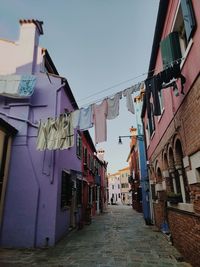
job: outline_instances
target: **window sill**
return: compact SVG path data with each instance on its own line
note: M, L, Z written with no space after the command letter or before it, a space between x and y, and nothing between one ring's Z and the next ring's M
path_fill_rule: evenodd
M193 204L187 203L182 203L172 204L169 202L167 202L167 206L169 207L176 208L176 209L185 211L189 212L194 213L194 211Z

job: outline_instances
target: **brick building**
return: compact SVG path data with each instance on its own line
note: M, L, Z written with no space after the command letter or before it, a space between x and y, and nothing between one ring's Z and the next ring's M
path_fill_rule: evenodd
M200 139L200 107L199 103L200 93L200 55L199 50L200 26L200 1L190 0L168 0L170 1L160 0L159 8L154 37L149 67L149 74L145 82L146 88L143 105L142 114L144 130L146 136L147 152L149 164L149 173L151 184L151 192L155 224L163 231L163 226L167 223L172 236L173 244L177 247L187 260L195 266L200 266L199 260L200 250Z

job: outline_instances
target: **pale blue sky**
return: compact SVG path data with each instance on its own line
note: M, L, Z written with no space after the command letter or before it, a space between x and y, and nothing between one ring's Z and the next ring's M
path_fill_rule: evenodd
M32 18L44 21L44 34L40 39L40 46L47 48L60 75L66 77L79 106L82 106L95 101L122 90L136 83L145 79L146 75L133 79L147 72L149 63L157 14L159 2L159 0L50 0L1 0L0 17L0 38L12 40L17 40L19 35L19 19L27 19ZM109 162L108 171L114 172L128 165L126 161L129 151L129 139L123 139L123 145L118 145L118 135L129 135L129 128L135 125L135 117L126 108L124 98L120 103L120 116L116 119L108 122L108 141L98 145L97 148L105 148L105 159ZM85 98L113 86L115 87L95 96L82 100ZM90 132L93 138L94 133L93 128ZM114 85L124 82L122 85L114 86Z

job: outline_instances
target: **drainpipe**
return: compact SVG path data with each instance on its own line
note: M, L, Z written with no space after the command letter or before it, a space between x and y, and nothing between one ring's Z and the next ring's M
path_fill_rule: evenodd
M32 166L34 173L35 180L38 187L38 191L37 206L36 211L35 226L34 243L35 248L37 243L37 238L38 222L38 218L40 201L40 189L38 177L37 177L34 165L32 161L31 154L31 153L28 146L28 150L30 157ZM58 93L65 84L66 83L62 83L59 88L56 89L56 99L55 114L55 118L57 115L57 105ZM54 181L55 165L55 149L53 152L53 167L52 177L50 182L52 185Z
M60 87L56 89L56 99L55 112L55 116L56 118L58 114L56 113L58 113L57 108L58 110L58 94L60 90L61 90L63 86L65 86L66 83L65 82L63 83L59 86ZM52 176L50 182L50 184L53 184L54 183L55 167L55 163L56 159L55 161L56 152L57 151L53 150L53 162L52 160L53 167Z

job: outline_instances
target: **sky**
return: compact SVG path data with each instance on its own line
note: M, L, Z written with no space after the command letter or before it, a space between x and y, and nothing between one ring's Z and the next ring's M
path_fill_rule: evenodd
M145 80L149 64L158 9L159 0L48 0L0 0L1 5L0 12L0 38L16 41L19 37L19 19L38 19L44 22L43 26L44 34L40 38L40 46L47 49L60 75L66 77L79 107L86 106L91 103L101 103L101 99L123 90L141 81ZM123 143L122 145L117 144L119 135L127 136L130 134L129 130L131 126L136 126L135 121L135 116L126 109L125 97L120 102L120 115L116 119L107 121L107 142L99 143L96 148L105 149L105 160L108 161L108 172L113 173L127 166L128 166L127 159L130 147L129 148L130 139L126 138L122 139ZM94 130L93 128L89 131L94 141Z

